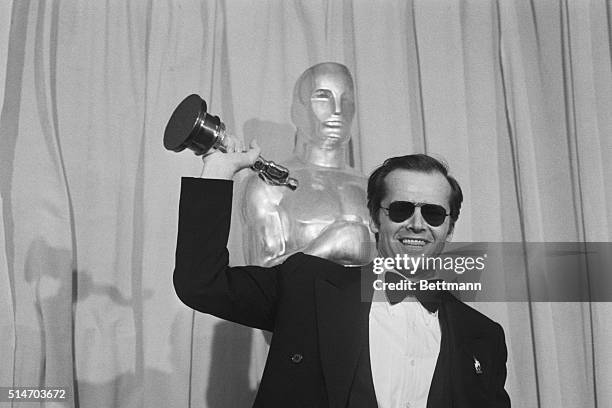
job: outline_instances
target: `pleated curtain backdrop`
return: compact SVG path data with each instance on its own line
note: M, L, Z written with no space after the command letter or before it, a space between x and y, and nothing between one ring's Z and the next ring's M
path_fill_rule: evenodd
M0 234L0 386L68 386L74 396L68 407L250 407L267 355L263 333L192 312L177 299L172 284L180 176L199 176L202 162L190 152L170 153L161 146L164 126L175 105L186 95L199 92L233 132L247 140L257 137L267 158L279 161L290 156L295 138L290 115L291 91L300 73L315 63L332 60L347 65L355 78L357 103L350 160L364 175L391 155L425 152L445 157L467 196L454 239L458 241L528 242L612 241L612 123L611 2L603 0L450 0L172 1L7 0L0 3L0 186L2 210ZM504 326L509 350L507 388L516 407L612 407L611 304L604 303L491 302L474 305ZM242 262L240 224L234 221L230 245L234 265Z

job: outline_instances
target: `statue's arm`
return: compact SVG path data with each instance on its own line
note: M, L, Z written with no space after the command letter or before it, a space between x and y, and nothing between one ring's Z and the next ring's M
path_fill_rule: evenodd
M243 224L243 249L246 262L250 264L265 266L271 266L280 263L291 254L286 254L287 234L283 227L282 218L282 210L278 204L278 191L274 191L276 187L271 187L262 182L257 176L252 175L245 182L241 212L241 217Z
M354 266L366 264L370 261L370 252L371 248L370 231L367 225L356 220L348 219L341 219L332 223L322 230L320 234L305 247L301 251L308 254L324 258L346 266Z

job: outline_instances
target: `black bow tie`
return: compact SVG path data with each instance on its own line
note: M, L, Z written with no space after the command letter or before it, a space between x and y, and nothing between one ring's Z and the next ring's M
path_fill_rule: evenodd
M403 301L407 297L411 295L415 296L418 301L431 313L437 312L441 301L441 295L442 291L436 290L421 290L420 287L419 282L415 282L415 288L411 290L407 288L398 290L392 290L387 287L385 288L385 292L390 304L393 305ZM390 272L385 273L385 282L398 284L406 279L398 273ZM427 281L433 283L443 281L439 279L429 280Z

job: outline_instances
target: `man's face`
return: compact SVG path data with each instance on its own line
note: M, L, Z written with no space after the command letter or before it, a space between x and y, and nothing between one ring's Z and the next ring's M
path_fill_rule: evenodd
M324 65L313 72L313 87L310 97L310 111L308 115L311 129L313 129L315 138L335 143L348 141L350 134L350 129L355 110L354 101L354 93L351 79L348 73L333 66L329 67Z
M378 232L379 236L377 245L379 256L388 257L406 254L413 257L417 257L422 255L432 257L439 255L443 249L445 242L450 240L452 233L449 215L440 226L431 226L426 222L421 213L421 207L417 207L411 217L401 222L394 222L390 219L386 210L381 209L379 215L379 223L377 227L373 221L371 225L374 232ZM451 191L451 187L445 177L437 172L428 173L410 170L396 169L389 173L385 178L386 194L381 203L381 207L388 208L390 203L397 201L406 201L417 203L437 204L445 208L446 213L450 213L449 199Z

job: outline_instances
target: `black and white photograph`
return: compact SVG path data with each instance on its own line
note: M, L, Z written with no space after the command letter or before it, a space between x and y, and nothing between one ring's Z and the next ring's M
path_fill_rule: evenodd
M0 407L15 408L242 408L612 408L612 119L612 1L597 0L0 0Z

